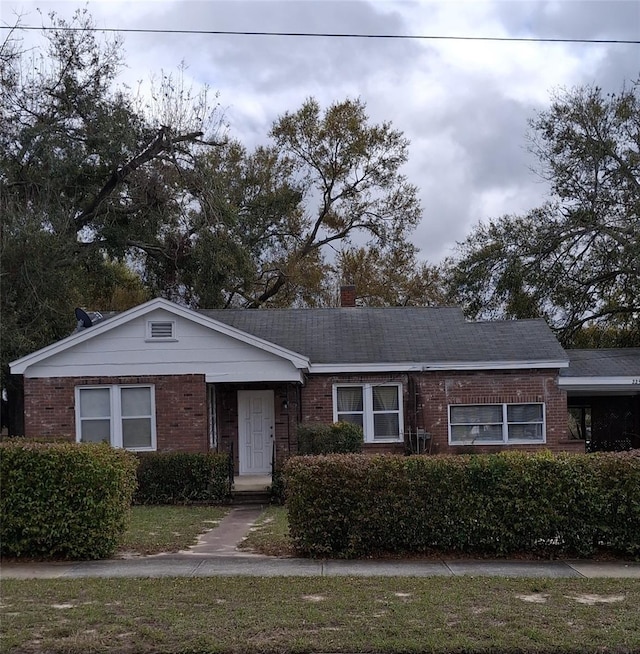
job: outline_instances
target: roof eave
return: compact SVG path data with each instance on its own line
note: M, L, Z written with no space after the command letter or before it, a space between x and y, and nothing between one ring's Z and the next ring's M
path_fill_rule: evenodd
M601 391L628 391L640 393L640 376L596 376L566 377L559 377L559 387L567 391L579 391L583 392L590 391L596 392Z
M312 363L309 370L310 374L317 373L373 373L396 372L464 371L501 370L548 369L568 368L569 362L565 360L522 360L520 361L483 361L475 362L465 361L443 362L423 362L347 363Z

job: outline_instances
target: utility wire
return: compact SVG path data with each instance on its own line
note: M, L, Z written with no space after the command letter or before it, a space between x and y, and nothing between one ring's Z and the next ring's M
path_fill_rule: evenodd
M429 35L387 34L334 33L289 32L261 31L204 30L184 29L116 28L82 27L24 26L20 25L12 26L1 25L0 29L12 29L38 31L97 32L157 34L251 36L322 38L386 39L407 40L435 40L497 42L553 43L598 44L627 44L636 45L640 44L640 40L624 39L589 39L526 37L493 37L471 36Z

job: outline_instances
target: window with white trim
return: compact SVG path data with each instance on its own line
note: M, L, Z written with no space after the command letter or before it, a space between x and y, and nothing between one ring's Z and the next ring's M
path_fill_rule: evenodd
M175 331L175 321L167 321L151 320L147 322L147 340L176 340Z
M333 409L334 421L350 422L359 425L363 428L365 442L391 442L403 440L402 389L402 384L335 384L333 388Z
M156 449L156 432L154 387L149 385L113 385L109 386L76 387L76 442L109 442L112 446L135 451L148 451Z
M449 405L449 444L456 445L512 444L542 443L546 442L544 403L505 404Z

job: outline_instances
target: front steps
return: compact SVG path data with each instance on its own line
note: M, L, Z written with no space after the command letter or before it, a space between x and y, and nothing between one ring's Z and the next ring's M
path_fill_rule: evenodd
M236 505L248 505L253 504L266 505L270 504L270 492L267 490L233 490L231 497L231 504Z
M270 488L272 480L270 475L244 475L234 477L234 484L232 492L231 503L237 505L260 504L266 505L270 503Z

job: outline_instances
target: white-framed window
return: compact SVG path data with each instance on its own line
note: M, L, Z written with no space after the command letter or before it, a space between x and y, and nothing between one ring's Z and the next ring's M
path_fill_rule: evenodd
M168 341L171 340L176 340L175 321L169 320L149 320L147 323L147 328L146 339L155 341L160 340Z
M150 385L104 385L98 386L75 387L76 429L76 442L109 442L112 446L135 451L156 451L156 431L154 387Z
M386 384L370 384L333 384L333 417L335 422L343 421L360 425L363 429L365 442L395 442L403 440L402 385L398 383Z
M504 404L449 405L449 444L456 445L513 444L542 444L546 442L545 416L545 407L543 403L502 403Z

